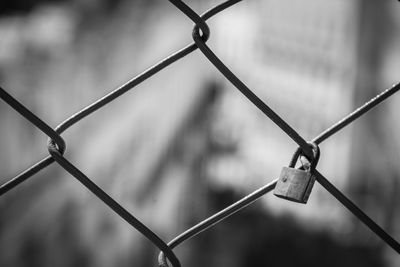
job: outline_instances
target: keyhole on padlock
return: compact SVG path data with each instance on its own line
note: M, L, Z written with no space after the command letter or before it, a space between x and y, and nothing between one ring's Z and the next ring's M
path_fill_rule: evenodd
M287 178L289 177L285 176L282 178L282 182L285 182L289 179Z

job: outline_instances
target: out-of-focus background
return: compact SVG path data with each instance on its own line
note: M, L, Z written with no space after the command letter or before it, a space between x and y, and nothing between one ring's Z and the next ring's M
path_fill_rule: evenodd
M288 164L296 144L240 94L206 59L199 51L195 51L66 131L63 136L67 143L66 157L112 196L165 240L169 240L193 225L277 177L282 167ZM331 0L253 0L241 2L209 20L211 35L208 44L245 83L303 136L309 140L375 95L400 80L400 2L393 0ZM0 85L53 127L69 116L96 100L191 41L192 22L167 1L90 0L58 1L3 0L0 4ZM242 211L175 249L184 266L226 266L233 267L256 266L399 266L399 257L320 186L316 183L307 205L291 203L269 194ZM0 267L38 266L98 266L155 266L158 250L60 167L54 164L0 198ZM321 144L321 158L318 169L340 189L399 241L400 237L400 139L399 96L394 97ZM0 183L5 182L46 155L46 136L0 100ZM199 14L220 1L185 1Z

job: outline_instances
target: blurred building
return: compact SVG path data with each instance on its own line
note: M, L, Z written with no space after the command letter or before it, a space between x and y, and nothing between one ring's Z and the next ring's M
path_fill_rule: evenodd
M218 52L239 77L274 110L307 140L310 140L349 113L354 109L354 92L356 87L357 55L359 40L361 4L357 1L332 1L328 3L309 0L311 1L255 1L245 6L239 6L221 18L217 18L215 35ZM225 97L221 110L227 120L234 120L235 134L240 136L238 158L239 164L231 164L232 159L218 160L223 166L213 166L216 179L226 183L237 183L238 188L254 188L255 183L259 185L278 177L281 167L287 166L296 148L296 144L237 91L229 82L225 82ZM352 136L350 127L321 144L321 161L318 168L340 188L346 188L349 169L351 163L350 154ZM265 202L268 207L276 211L290 209L300 216L328 221L341 221L343 217L335 202L326 196L326 192L316 185L310 203L311 208L305 208L268 198ZM242 172L230 168L245 168ZM217 172L222 169L225 173Z
M371 1L288 1L254 1L245 6L238 7L217 18L213 30L214 46L221 58L244 82L251 89L306 139L310 140L380 92L399 81L395 73L399 66L398 62L399 51L394 44L399 44L398 32L399 24L398 17L399 5L394 1L375 2ZM318 168L332 183L342 190L385 229L397 238L399 234L397 212L398 208L399 170L395 166L399 155L393 134L396 130L388 125L397 124L398 120L391 118L390 111L399 101L394 97L380 107L375 109L321 144L321 158ZM209 166L210 180L220 186L231 186L242 194L279 176L280 168L287 165L296 147L293 141L260 112L229 82L222 78L224 95L219 108L219 119L221 126L216 126L216 137L222 145L228 138L236 147L236 153L218 153ZM396 264L396 256L361 223L346 211L344 207L320 186L316 184L306 207L269 196L263 199L268 210L280 214L289 211L306 224L328 229L340 238L348 239L350 232L357 242L384 247Z

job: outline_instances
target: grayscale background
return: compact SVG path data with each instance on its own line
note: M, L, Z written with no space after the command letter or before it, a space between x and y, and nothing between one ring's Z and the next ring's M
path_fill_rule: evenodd
M282 167L287 166L297 145L235 89L199 51L195 51L69 129L62 135L67 144L66 157L101 187L166 241L256 189L278 177ZM287 0L249 0L235 5L208 20L211 34L208 44L240 79L308 141L377 94L400 80L400 2L393 0ZM168 1L88 0L60 1L2 0L0 4L0 85L51 126L55 127L69 116L95 101L191 41L192 22ZM397 255L320 186L316 183L307 205L288 202L269 194L242 211L174 249L183 266L200 267L323 266L327 267L346 266L399 266L400 260ZM0 198L0 267L66 267L157 266L158 249L120 218L57 164L53 164ZM395 96L321 144L321 159L317 169L394 237L400 240L400 116L400 96ZM0 100L0 183L4 183L47 155L46 136L6 104ZM222 1L184 1L200 14Z

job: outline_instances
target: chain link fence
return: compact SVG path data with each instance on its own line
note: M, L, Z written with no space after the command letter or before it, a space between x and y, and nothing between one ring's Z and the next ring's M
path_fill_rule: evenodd
M384 91L315 137L311 141L307 141L239 79L218 57L206 43L210 35L210 30L206 22L210 18L238 3L241 0L229 0L214 7L200 16L181 0L168 0L179 10L195 23L192 34L194 42L169 56L126 83L70 117L53 129L5 90L0 87L0 98L49 137L47 145L49 155L10 180L0 186L0 196L5 194L43 169L55 162L63 168L73 176L117 214L148 239L161 250L159 257L159 266L172 266L177 267L181 266L179 259L172 250L185 241L208 229L249 205L264 195L274 190L281 179L284 184L288 177L281 177L272 181L231 205L180 234L168 243L163 240L143 223L111 197L64 156L66 144L61 134L74 125L89 115L95 112L173 63L198 49L232 85L238 89L242 94L271 120L299 146L293 156L289 166L294 168L299 157L303 164L298 168L304 172L307 168L311 180L315 180L382 240L396 252L400 254L400 244L337 188L322 174L316 168L319 157L319 149L318 145L396 93L400 88L400 83ZM312 187L312 182L308 190L309 194ZM299 193L297 188L295 193Z

